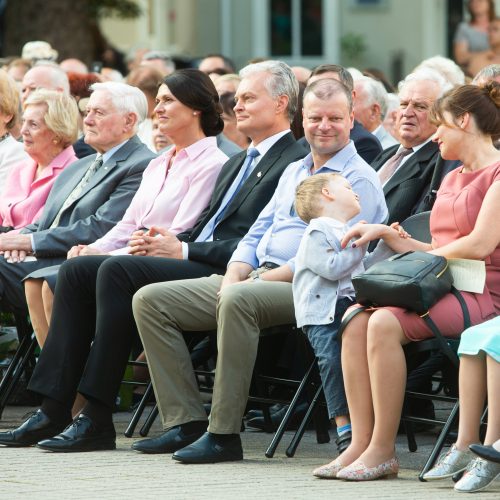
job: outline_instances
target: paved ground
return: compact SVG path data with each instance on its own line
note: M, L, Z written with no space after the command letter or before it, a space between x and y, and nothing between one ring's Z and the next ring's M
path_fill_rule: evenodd
M283 446L279 448L275 458L268 459L263 455L271 435L248 431L242 434L246 460L234 463L192 466L184 465L172 461L169 455L146 456L130 451L131 439L125 438L122 433L130 417L129 413L119 413L115 418L119 435L117 451L74 454L54 454L33 448L23 449L0 448L0 499L30 498L35 499L138 499L143 500L156 498L181 499L290 499L361 499L368 498L389 499L435 499L457 498L450 481L422 483L417 480L418 471L429 452L433 438L431 434L418 434L419 450L415 453L408 453L404 436L398 440L398 451L402 466L398 479L364 483L319 480L311 476L310 471L316 466L331 460L333 451L333 444L317 445L314 432L307 432L294 458L285 458ZM1 430L16 426L29 408L7 407L0 423ZM500 498L500 481L479 497L484 500ZM151 435L161 431L157 422ZM285 442L289 441L291 434L286 434Z

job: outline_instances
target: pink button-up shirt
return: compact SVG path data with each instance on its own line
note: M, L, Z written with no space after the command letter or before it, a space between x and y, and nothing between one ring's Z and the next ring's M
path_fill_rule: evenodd
M176 234L192 227L201 213L209 203L219 172L228 158L217 146L216 137L206 137L182 150L174 157L174 147L150 162L143 174L143 179L122 220L111 230L90 246L105 252L116 254L128 254L128 243L133 232L142 228L149 228L154 225L168 229L171 233Z
M0 225L13 227L19 229L34 222L40 217L50 191L57 176L69 165L77 160L72 146L68 146L51 161L41 172L39 177L35 179L36 172L38 167L37 163L31 158L25 162L12 167L6 182L5 188L0 198Z

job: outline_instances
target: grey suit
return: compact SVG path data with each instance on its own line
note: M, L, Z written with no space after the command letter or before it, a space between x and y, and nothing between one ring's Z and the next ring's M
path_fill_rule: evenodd
M135 135L108 159L90 180L74 202L62 212L58 227L50 227L64 202L73 189L79 182L95 158L95 155L88 156L70 165L58 176L50 193L39 221L23 229L22 233L31 234L34 245L36 261L10 264L3 259L0 260L0 293L2 309L11 309L22 313L27 311L22 282L23 278L35 270L63 262L69 249L76 244L87 244L93 242L110 230L122 217L137 189L141 181L144 169L155 156Z
M220 149L230 158L243 150L235 143L229 139L222 133L217 135L217 144Z

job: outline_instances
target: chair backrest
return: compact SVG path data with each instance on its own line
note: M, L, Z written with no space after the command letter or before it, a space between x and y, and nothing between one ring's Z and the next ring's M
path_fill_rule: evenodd
M426 243L430 243L432 238L430 232L430 211L418 213L411 216L401 223L401 226L415 239Z

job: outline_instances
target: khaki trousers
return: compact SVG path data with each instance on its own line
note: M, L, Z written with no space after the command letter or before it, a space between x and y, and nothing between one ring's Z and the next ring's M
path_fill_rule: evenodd
M210 277L153 284L141 288L135 295L133 301L133 311L146 354L164 429L191 421L207 420L196 382L189 353L183 338L183 331L217 330L218 356L209 427L210 432L222 434L239 433L242 419L246 404L257 351L260 329L272 326L291 323L295 321L291 283L262 281L237 284L225 288L220 297L216 297L223 279L219 274Z

